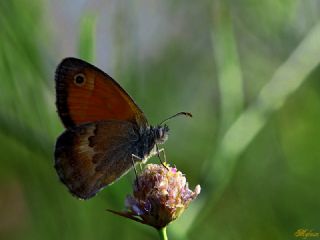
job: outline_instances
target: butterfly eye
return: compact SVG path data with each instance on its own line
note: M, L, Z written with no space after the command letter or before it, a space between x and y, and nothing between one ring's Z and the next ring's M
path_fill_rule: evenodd
M81 86L84 85L84 84L86 80L85 75L81 73L74 76L74 82L77 86Z

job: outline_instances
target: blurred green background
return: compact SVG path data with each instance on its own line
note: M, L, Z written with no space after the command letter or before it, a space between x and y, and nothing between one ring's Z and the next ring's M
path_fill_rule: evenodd
M54 139L64 130L55 109L54 76L55 68L62 58L69 56L80 57L91 62L110 74L123 86L142 108L151 123L156 124L177 111L191 111L194 116L191 120L180 118L170 121L171 135L165 146L168 160L186 174L191 187L201 183L202 192L181 218L171 224L168 229L169 239L296 239L294 234L297 229L304 228L320 232L320 173L320 123L320 2L315 0L272 0L268 1L248 0L157 1L153 0L89 1L2 0L0 6L0 239L114 239L157 239L157 232L150 228L106 212L106 208L123 210L125 195L130 194L134 174L130 173L89 201L80 201L72 197L58 180L53 164ZM159 162L155 157L149 162Z

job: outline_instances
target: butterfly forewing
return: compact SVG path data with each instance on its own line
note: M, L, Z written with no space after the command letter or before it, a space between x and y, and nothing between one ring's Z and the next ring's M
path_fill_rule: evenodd
M128 94L121 88L121 86L108 75L94 66L82 60L74 58L66 58L61 62L57 68L55 77L56 83L56 102L59 115L66 128L72 127L84 123L106 120L116 120L129 121L140 126L147 126L147 121L143 113Z
M61 180L68 188L72 194L82 199L86 199L93 196L104 187L112 183L119 178L132 167L132 154L135 150L135 145L138 139L137 131L133 123L121 121L103 121L100 122L85 124L67 130L57 139L55 154L55 167Z

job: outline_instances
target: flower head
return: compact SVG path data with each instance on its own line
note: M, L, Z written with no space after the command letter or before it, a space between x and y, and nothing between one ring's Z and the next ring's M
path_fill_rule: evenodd
M158 229L162 228L169 224L172 221L179 217L182 213L189 205L191 201L197 197L201 190L198 184L193 191L189 189L185 176L175 168L168 165L164 166L155 164L148 164L140 175L139 175L134 183L133 192L133 196L128 196L126 200L126 205L128 212L119 214L121 215L154 227ZM111 211L117 214L120 213Z

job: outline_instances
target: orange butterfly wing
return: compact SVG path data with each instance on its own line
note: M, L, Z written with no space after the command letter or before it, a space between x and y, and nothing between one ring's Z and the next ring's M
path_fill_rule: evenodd
M79 125L84 123L93 122L104 120L123 120L131 122L140 126L147 126L147 121L143 113L128 94L123 90L119 84L108 75L94 66L82 60L74 58L66 58L61 62L57 68L55 77L56 85L56 103L59 115L65 127L68 128Z

